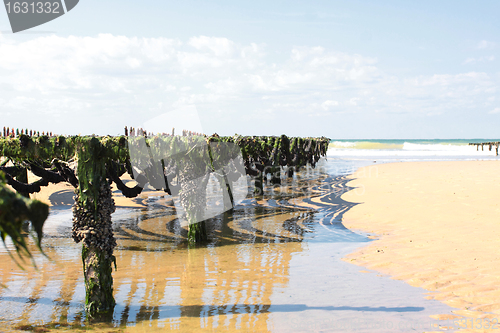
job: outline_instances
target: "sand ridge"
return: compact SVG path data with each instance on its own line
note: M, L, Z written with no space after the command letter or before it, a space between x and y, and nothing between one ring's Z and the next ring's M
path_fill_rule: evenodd
M485 318L476 320L476 331L487 328L486 322L498 324L488 328L500 329L500 257L500 161L451 161L447 162L410 162L376 165L362 168L355 173L348 185L358 188L344 194L341 199L358 204L344 214L343 223L347 227L377 234L379 239L344 258L346 261L384 273L415 286L424 288L432 292L429 296L457 308L456 315L472 318Z

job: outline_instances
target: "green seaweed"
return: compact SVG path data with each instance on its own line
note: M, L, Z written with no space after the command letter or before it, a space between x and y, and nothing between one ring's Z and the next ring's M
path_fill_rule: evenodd
M3 172L0 171L0 236L5 245L6 236L10 237L20 258L24 255L31 259L32 255L28 248L22 233L22 223L28 219L31 223L35 232L34 236L37 247L41 252L41 243L43 235L42 229L45 221L48 216L49 210L48 205L36 200L29 199L7 188Z
M65 162L76 161L78 181L77 195L74 212L73 238L78 242L83 240L82 257L86 291L86 310L91 315L110 312L115 304L112 292L112 264L117 262L112 254L115 243L111 227L111 213L114 209L107 177L107 167L113 162L123 164L131 175L132 169L128 145L138 143L145 137L105 136L30 136L22 134L16 137L0 137L0 156L7 157L2 166L10 161L21 167L27 162L33 162L46 167L52 165L54 159ZM155 136L146 140L147 151L142 152L138 166L152 179L162 170L166 160L174 159L182 173L177 176L185 186L181 186L180 196L189 220L188 241L192 243L205 241L207 237L205 222L200 220L203 205L187 194L190 189L189 180L198 177L204 178L197 192L202 193L210 172L220 168L224 163L223 157L235 157L239 152L227 150L229 146L220 143L235 143L240 149L245 165L257 164L259 169L270 170L276 182L282 166L299 168L308 164L314 166L321 156L326 156L329 138L313 138L250 136L219 137L215 135L210 137ZM30 255L21 233L21 221L30 218L37 236L37 246L41 245L43 223L48 215L48 207L40 202L28 199L8 190L0 176L0 233L3 241L8 234L13 240L17 251ZM264 195L264 175L260 170L255 178L255 195ZM219 178L220 185L228 191L230 200L234 204L228 177L223 171ZM16 178L24 183L28 181L24 173ZM293 174L293 169L289 169L288 177ZM196 200L205 200L201 195ZM153 168L146 171L150 163ZM162 156L167 151L169 156Z

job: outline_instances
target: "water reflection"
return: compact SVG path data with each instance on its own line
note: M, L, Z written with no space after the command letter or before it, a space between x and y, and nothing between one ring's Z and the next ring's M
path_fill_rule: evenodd
M113 215L115 233L118 245L115 252L119 269L113 273L116 304L114 312L107 322L88 322L84 312L84 290L79 246L70 240L71 214L70 210L52 210L46 229L45 251L53 261L37 256L38 272L28 267L26 271L19 270L5 252L0 254L0 282L9 288L0 290L0 326L28 328L43 325L44 329L71 327L76 328L91 325L95 329L111 330L125 327L129 330L160 330L167 329L190 331L224 329L258 331L278 331L289 324L280 313L379 312L409 313L422 311L423 307L407 305L388 306L321 304L305 304L321 298L312 293L304 304L296 294L304 286L294 287L297 276L303 285L316 286L307 273L324 265L323 273L315 273L315 277L329 271L327 261L331 256L332 244L339 244L344 252L352 249L341 244L352 243L354 247L369 240L365 236L354 233L344 227L341 222L342 215L354 205L340 199L340 195L349 189L343 176L333 177L318 171L307 170L287 183L268 189L263 198L248 198L232 212L219 215L207 221L210 242L190 248L186 242L187 230L178 217L183 214L168 196L150 197L147 209L121 209ZM313 253L314 244L324 244L331 246L304 264L299 264L299 273L291 273L291 269L297 270L297 258ZM280 322L284 323L282 327L275 327ZM293 294L288 298L284 296L289 292Z

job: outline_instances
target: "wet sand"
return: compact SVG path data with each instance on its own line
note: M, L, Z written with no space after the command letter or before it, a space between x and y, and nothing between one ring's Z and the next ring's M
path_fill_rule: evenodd
M44 228L43 246L51 261L45 259L36 252L37 271L26 265L26 271L19 270L5 252L0 251L0 282L10 288L0 291L0 331L27 330L50 331L91 328L96 331L111 332L143 332L171 330L190 331L315 332L384 332L429 331L442 326L442 321L431 317L447 318L454 310L437 301L425 299L424 291L376 274L360 273L360 268L340 259L372 240L364 234L353 233L341 223L342 217L356 205L340 199L341 194L352 189L345 184L350 180L343 176L332 178L316 170L310 174L306 171L295 180L275 188L267 187L264 198L247 200L230 214L222 214L208 221L211 242L188 249L186 241L186 229L176 216L180 213L168 195L158 192L144 192L140 198L129 200L114 192L118 209L113 215L113 228L118 245L115 250L118 268L113 274L116 305L114 312L106 324L88 323L83 308L85 294L81 269L80 244L75 244L71 238L72 187L60 184L37 194L37 198L52 204L51 214Z
M65 207L71 207L74 202L74 187L67 183L60 183L56 184L50 183L47 187L42 187L40 192L31 194L31 198L39 200L51 206L60 208ZM116 189L116 184L113 183L112 187L113 197L115 201L115 206L118 208L143 208L147 206L146 200L150 197L162 196L166 193L156 191L153 189L148 187L142 191L138 197L134 198L127 198L122 195L120 191ZM131 187L136 185L135 181L132 180L128 174L124 174L121 178L125 184ZM28 177L29 182L31 182L40 179L29 172Z
M454 161L450 162L409 162L378 165L362 168L355 173L348 185L358 188L342 195L342 199L358 204L344 214L343 224L348 228L377 234L379 239L343 258L348 262L390 275L394 279L402 280L413 286L420 287L433 292L428 297L457 308L453 313L470 319L455 323L454 328L475 326L475 331L486 329L500 329L500 236L500 161Z

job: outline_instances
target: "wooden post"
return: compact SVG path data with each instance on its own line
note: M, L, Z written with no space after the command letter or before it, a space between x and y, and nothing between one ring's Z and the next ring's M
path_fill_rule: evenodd
M209 167L207 163L208 153L207 146L204 139L193 140L184 138L184 142L187 153L181 154L177 163L180 171L178 176L180 187L179 198L181 204L186 212L188 223L188 241L191 243L196 243L208 240L204 218L203 216L206 204L206 187L210 176ZM202 140L203 144L197 145Z
M116 260L112 253L116 244L111 225L111 215L115 209L110 187L107 181L105 159L102 155L105 150L97 138L85 138L78 143L77 151L78 165L78 175L79 185L76 191L76 199L73 208L73 220L72 237L77 242L82 241L82 256L85 287L86 292L85 309L90 318L106 314L113 313L115 302L113 296L112 264L115 263L116 269Z
M258 170L260 171L259 172L257 176L255 177L254 186L254 192L257 196L264 195L264 189L263 191L264 185L264 178L263 171Z
M188 241L191 243L195 242L196 243L208 240L208 235L207 235L205 222L203 218L203 212L206 205L206 186L210 175L206 175L202 182L194 181L181 180L180 201L186 212L188 223Z
M281 185L281 170L279 166L275 167L272 167L271 170L271 184L274 185Z
M18 181L23 183L28 184L28 173L26 168L22 168L22 169L15 178ZM27 198L31 198L30 197L29 193L21 192L18 193Z

